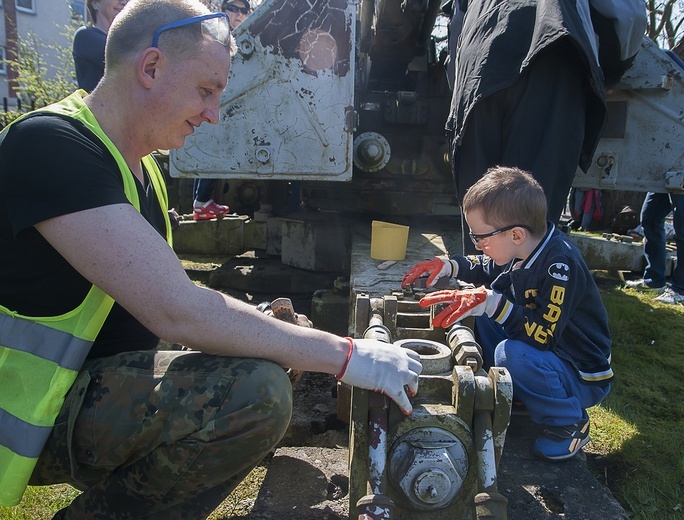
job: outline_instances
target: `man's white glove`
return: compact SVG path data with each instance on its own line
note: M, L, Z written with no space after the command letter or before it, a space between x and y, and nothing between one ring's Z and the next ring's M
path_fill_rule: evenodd
M414 351L372 339L350 339L350 356L344 368L337 378L348 385L380 392L391 398L399 407L405 415L411 415L412 407L408 397L417 394L419 376L422 370L419 354Z
M456 277L458 274L458 264L453 260L436 257L431 260L422 262L411 268L404 276L401 285L403 289L414 283L419 278L427 274L426 288L431 288L441 277Z

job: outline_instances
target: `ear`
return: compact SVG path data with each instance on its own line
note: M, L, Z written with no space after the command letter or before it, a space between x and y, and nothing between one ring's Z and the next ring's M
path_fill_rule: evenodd
M515 245L520 245L526 241L528 231L522 227L516 227L511 230L512 239Z
M136 69L139 82L146 88L151 88L155 80L158 79L160 70L164 66L166 62L164 54L157 48L149 47L142 54L139 58Z

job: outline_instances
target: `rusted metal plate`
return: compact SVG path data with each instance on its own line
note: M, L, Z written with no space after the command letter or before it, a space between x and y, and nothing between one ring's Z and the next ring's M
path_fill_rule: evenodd
M592 165L586 173L578 169L573 186L585 188L664 192L681 191L684 187L684 114L682 107L684 96L684 70L651 40L645 38L634 63L614 90L608 94L608 122L594 156Z
M217 125L204 124L188 137L183 148L170 152L170 174L176 177L238 178L329 180L350 180L352 171L352 131L349 126L348 111L353 110L356 4L343 0L316 0L309 2L294 0L266 0L233 32L239 50L233 59L228 84L221 98L220 121Z

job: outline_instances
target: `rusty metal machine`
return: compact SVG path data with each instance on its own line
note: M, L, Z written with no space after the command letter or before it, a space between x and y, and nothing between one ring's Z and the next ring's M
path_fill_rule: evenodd
M505 520L507 500L497 489L497 470L510 417L512 398L512 383L506 368L493 367L487 373L482 367L482 354L470 328L457 324L446 333L431 327L431 311L421 309L411 294L394 294L380 299L361 294L356 297L354 316L356 337L374 338L419 352L424 369L419 381L419 393L412 399L413 415L405 416L382 394L353 388L351 404L350 456L350 518L362 520L391 519L403 520L490 519Z
M192 178L197 176L231 180L232 208L276 204L276 192L288 184L274 185L271 181L299 182L291 188L308 208L356 213L371 212L389 215L441 215L457 213L447 152L450 145L443 129L452 99L445 72L446 51L444 45L446 18L440 15L440 0L265 0L234 32L237 47L227 87L221 98L221 116L218 125L201 125L180 150L170 151L170 172L173 177ZM684 120L678 110L684 98L684 68L646 37L635 62L609 97L609 120L591 168L585 173L578 171L576 187L666 192L684 190L684 152L676 145L684 136Z
M426 214L433 232L441 228L455 229L454 216L458 216L448 158L449 142L444 130L451 99L445 68L440 0L264 0L234 33L237 47L227 87L221 96L220 123L200 126L181 149L169 152L169 175L179 179L214 178L229 182L228 199L218 199L238 211L251 210L250 228L238 218L217 223L181 223L216 234L233 224L241 233L231 254L253 249L280 256L283 264L311 271L338 272L349 278L352 337L373 337L418 351L425 366L412 416L406 417L383 396L355 389L351 397L350 517L418 520L506 518L505 499L498 493L496 472L509 420L512 395L511 380L503 367L484 371L477 344L468 328L456 327L447 333L431 328L429 314L419 308L417 300L402 293L363 293L376 282L361 286L360 273L400 280L409 260L384 271L367 261L370 220L378 215L397 216L413 226ZM609 122L590 171L577 174L576 187L664 192L684 190L684 120L681 109L684 92L684 70L646 38L636 61L609 98ZM460 251L457 247L435 248L431 238L410 246L411 261ZM172 200L172 204L181 209L192 200L189 192L181 193L182 201Z

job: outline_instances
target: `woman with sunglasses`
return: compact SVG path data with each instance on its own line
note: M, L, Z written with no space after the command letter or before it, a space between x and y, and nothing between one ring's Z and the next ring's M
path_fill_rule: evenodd
M231 30L235 30L245 19L252 11L251 7L248 0L223 0L221 10L229 16Z

